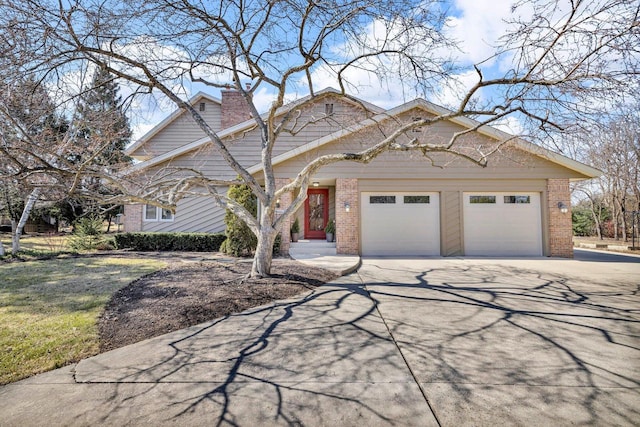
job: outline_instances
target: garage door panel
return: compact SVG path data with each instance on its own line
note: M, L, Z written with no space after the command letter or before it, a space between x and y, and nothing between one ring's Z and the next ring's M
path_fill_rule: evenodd
M464 193L464 240L465 254L473 256L542 256L541 208L540 203L540 194L533 193ZM476 199L479 203L472 203L472 196L481 196ZM493 196L493 204L487 201Z
M373 193L362 193L362 249L363 255L440 255L439 208L439 199L437 193L400 193L377 192ZM428 196L429 203L405 203L405 196ZM383 200L380 196L395 196L395 203L374 203ZM424 202L424 197L416 199ZM411 200L416 201L415 197Z

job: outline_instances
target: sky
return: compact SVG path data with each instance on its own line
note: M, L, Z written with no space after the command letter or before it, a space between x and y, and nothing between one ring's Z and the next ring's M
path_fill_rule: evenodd
M460 52L456 53L456 60L467 67L490 58L494 52L494 45L507 28L506 19L512 17L512 0L450 0L445 5L447 13L447 31L451 37L459 42ZM379 82L376 77L364 72L352 71L351 79L360 83L361 90L351 90L350 94L384 108L391 108L413 99L414 95L397 81ZM148 98L141 98L132 107L132 124L134 132L134 140L138 139L173 111L176 107L172 103L157 97L155 101ZM433 94L433 99L427 99L437 104L449 107L456 105L462 94L478 80L477 74L472 70L455 75L459 85L457 90L447 87L442 87ZM266 111L273 100L273 93L261 86L253 96L259 111ZM186 86L185 98L195 95L199 91L203 91L217 97L221 96L218 90L199 84L191 84ZM337 87L331 75L322 69L315 69L314 78L328 86ZM493 59L483 63L483 70L490 73L498 73L505 68L505 64ZM516 119L512 119L502 125L504 130L516 133L521 129ZM288 95L289 101L308 94L303 92L297 92L294 86ZM123 92L127 94L127 88L123 88Z

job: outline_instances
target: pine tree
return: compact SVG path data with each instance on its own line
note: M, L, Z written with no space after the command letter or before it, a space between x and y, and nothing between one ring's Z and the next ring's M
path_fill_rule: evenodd
M124 150L130 141L132 133L129 122L124 110L122 98L119 94L119 86L113 76L104 67L95 69L90 88L80 96L76 117L74 121L77 131L77 144L74 161L81 163L97 153L96 157L91 161L93 165L103 167L107 173L113 173L118 169L130 163L132 159L125 154ZM68 199L68 203L74 207L73 212L79 216L83 216L89 213L105 212L110 225L112 216L119 212L120 207L113 205L101 205L98 200L91 200L74 198ZM98 195L108 193L100 179L86 179L85 186L91 194Z
M118 85L113 76L105 68L97 68L92 78L91 89L83 93L80 98L76 122L78 127L78 143L85 147L101 152L94 161L101 165L107 166L119 165L132 162L130 158L124 154L124 150L131 138L131 131L128 119L124 111ZM89 155L93 152L86 152L83 156Z

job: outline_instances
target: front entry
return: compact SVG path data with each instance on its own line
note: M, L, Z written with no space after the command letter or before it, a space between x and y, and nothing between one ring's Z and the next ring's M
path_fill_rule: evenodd
M324 230L328 221L329 215L329 193L328 189L309 189L307 193L307 198L305 202L305 239L325 239L326 235Z

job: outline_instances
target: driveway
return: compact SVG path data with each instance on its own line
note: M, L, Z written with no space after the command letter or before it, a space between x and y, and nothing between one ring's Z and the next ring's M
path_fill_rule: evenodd
M576 260L542 259L514 260L497 259L367 260L360 273L385 322L440 423L447 426L474 425L640 425L640 259L576 250Z
M540 259L365 259L359 272L342 278L301 297L258 308L96 356L69 367L0 388L0 425L305 425L314 426L445 425L638 425L640 418L640 259L579 251L576 260Z

